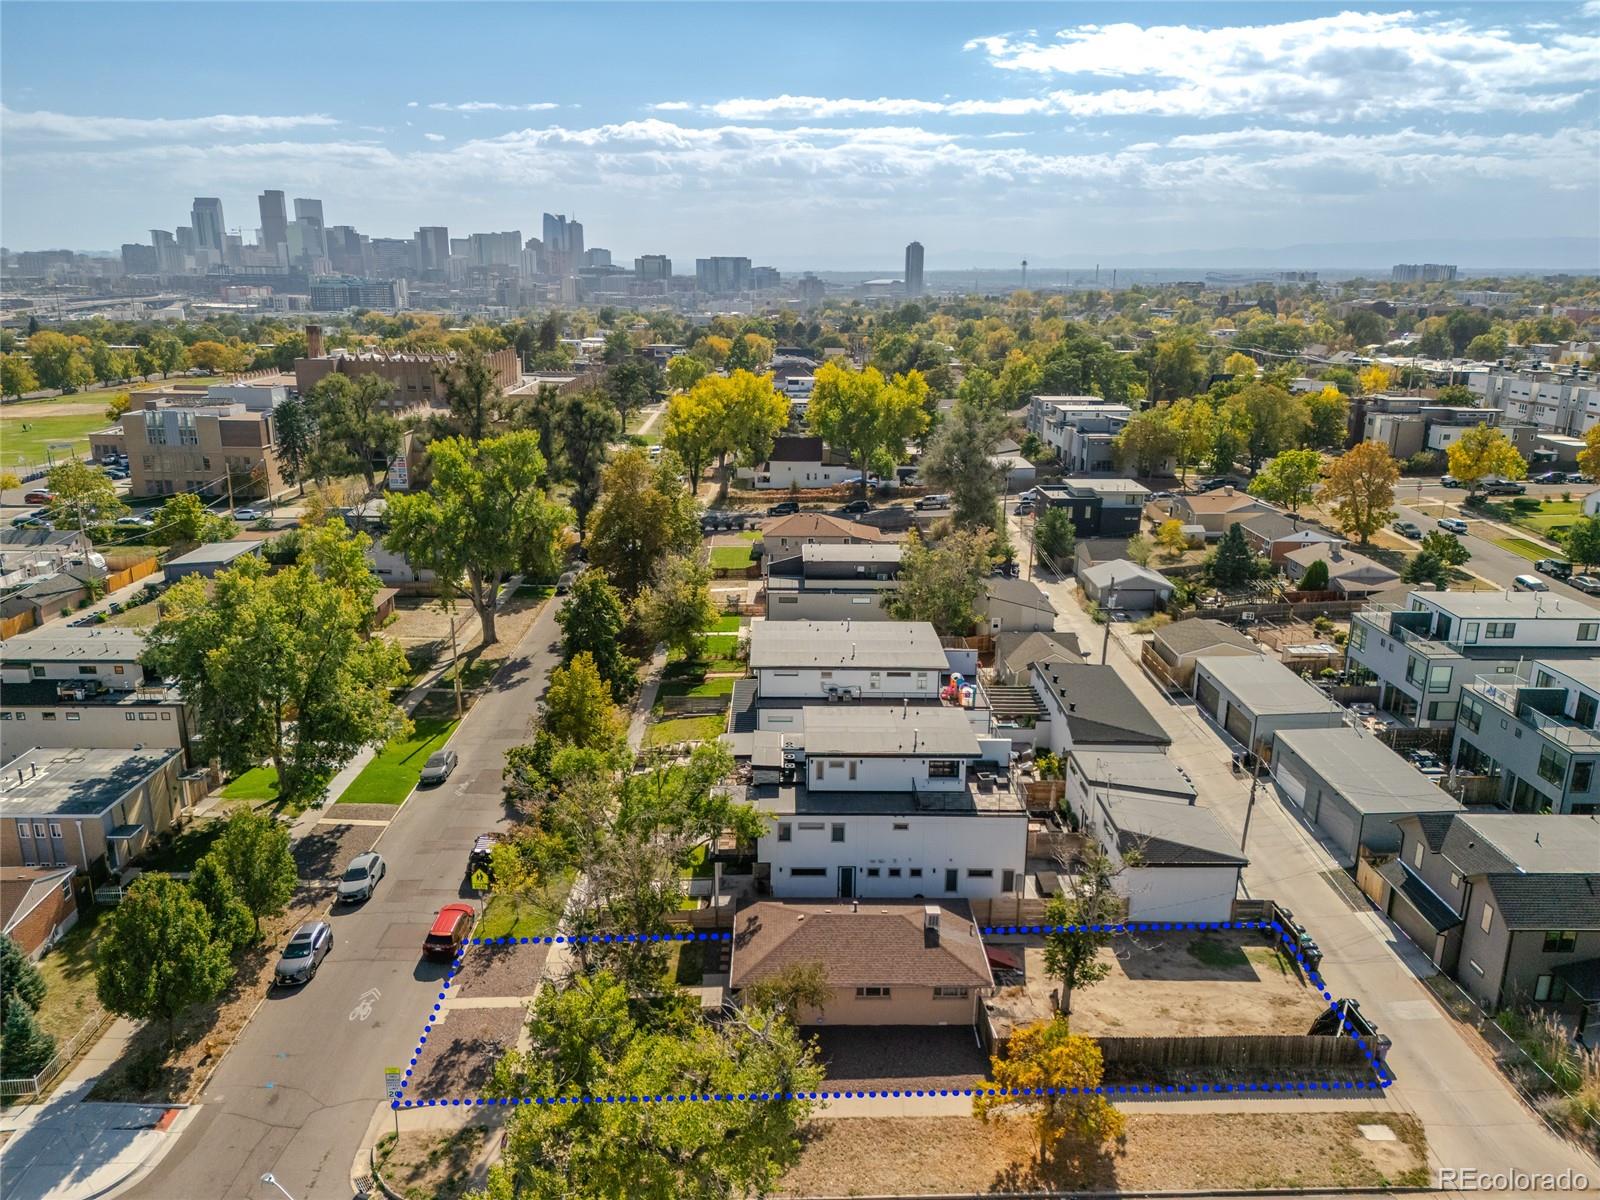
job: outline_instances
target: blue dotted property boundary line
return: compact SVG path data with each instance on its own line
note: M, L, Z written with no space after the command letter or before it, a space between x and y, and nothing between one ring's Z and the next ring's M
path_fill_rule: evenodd
M1237 1093L1303 1094L1386 1089L1395 1081L1367 1042L1355 1029L1318 972L1311 967L1280 922L1131 922L1118 924L982 926L983 935L1071 932L1129 933L1271 929L1294 956L1296 962L1360 1048L1375 1076L1372 1080L1292 1081L1158 1085L1104 1085L1091 1088L994 1088L892 1089L550 1097L478 1097L415 1099L404 1098L421 1055L470 946L506 946L520 944L553 944L732 941L733 933L625 934L482 938L467 938L452 962L405 1069L399 1095L390 1102L391 1109L536 1105L719 1103L872 1098L1005 1097L1090 1094L1124 1096Z

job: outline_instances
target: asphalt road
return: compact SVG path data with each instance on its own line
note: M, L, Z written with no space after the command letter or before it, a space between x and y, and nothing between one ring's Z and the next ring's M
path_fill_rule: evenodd
M406 1064L447 967L420 959L421 943L440 905L463 897L467 854L475 835L504 826L501 775L506 749L522 741L550 671L557 664L555 604L549 603L448 744L460 754L460 764L444 787L414 793L375 847L387 859L387 876L370 902L332 915L335 947L311 983L296 992L273 990L200 1096L201 1111L157 1168L126 1195L146 1200L259 1200L265 1193L259 1177L269 1170L296 1200L350 1200L351 1166L379 1106L385 1106L384 1069ZM370 1000L370 1015L359 1016L364 1000Z

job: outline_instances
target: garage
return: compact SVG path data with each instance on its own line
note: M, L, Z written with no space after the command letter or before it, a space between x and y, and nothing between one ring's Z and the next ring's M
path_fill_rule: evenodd
M1280 756L1275 762L1273 768L1273 775L1283 793L1297 806L1303 807L1306 800L1306 783L1290 768L1284 756Z
M1340 726L1346 711L1308 681L1276 659L1262 655L1228 653L1200 655L1195 662L1195 692L1201 707L1219 721L1228 735L1266 763L1274 758L1276 736L1286 729Z
M1308 807L1307 815L1322 828L1328 837L1334 844L1350 853L1352 862L1356 852L1351 849L1360 845L1360 817L1340 795L1327 793L1319 788L1314 809Z
M1195 694L1197 705L1208 715L1215 719L1217 715L1220 693L1216 686L1207 679L1197 676L1196 690Z
M1248 748L1251 747L1251 729L1249 713L1230 703L1227 709L1224 727L1229 734L1242 745Z

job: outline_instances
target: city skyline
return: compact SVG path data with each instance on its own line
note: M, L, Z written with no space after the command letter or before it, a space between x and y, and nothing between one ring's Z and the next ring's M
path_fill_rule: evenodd
M387 238L442 224L457 232L534 228L541 211L570 214L618 258L743 255L784 268L852 269L888 266L911 238L929 245L928 272L997 265L1026 256L1036 267L1251 245L1488 238L1535 230L1551 237L1593 237L1600 179L1571 165L1600 146L1584 81L1600 68L1595 4L1457 5L1422 14L1385 6L1361 14L1319 5L1122 6L1109 26L1080 6L643 7L611 12L594 53L546 56L536 85L486 85L496 47L594 37L594 8L336 5L319 9L318 38L305 38L293 10L252 6L83 5L93 18L66 25L48 5L7 5L0 120L7 147L0 239L8 246L107 250L181 223L196 197L217 197L246 242L254 240L262 189L324 199L329 222ZM223 45L249 27L252 43L295 45L295 79L243 70L234 55L194 56L183 92L128 94L113 66L162 54L180 22L188 41ZM729 55L712 73L661 69L710 37L755 50L799 23L827 55ZM425 88L389 67L421 45L429 57ZM69 82L51 65L69 57L80 65Z

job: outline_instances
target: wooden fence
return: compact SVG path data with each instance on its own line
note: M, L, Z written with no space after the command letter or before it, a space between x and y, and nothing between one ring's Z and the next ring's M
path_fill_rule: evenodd
M1021 784L1026 807L1031 812L1052 812L1058 810L1065 795L1065 784L1063 780L1047 780L1027 781Z
M1149 1079L1152 1072L1180 1072L1197 1069L1214 1070L1242 1069L1257 1070L1308 1069L1341 1071L1366 1069L1366 1053L1353 1037L1317 1036L1308 1035L1250 1035L1183 1037L1097 1037L1108 1076Z
M0 619L0 640L5 640L16 636L34 627L35 623L33 612L30 608L11 617Z
M1434 729L1403 727L1387 727L1379 731L1378 736L1380 740L1398 752L1420 749L1427 750L1437 754L1448 754L1454 732L1454 728Z
M148 557L108 575L106 579L107 592L113 592L127 586L156 572L161 565L156 557Z
M969 901L975 921L981 926L1039 924L1044 920L1045 899L1039 898L1028 898L1017 896L1003 896L990 899L973 899Z
M674 696L661 698L658 702L664 714L669 717L719 714L727 711L730 701L727 695L719 696Z

